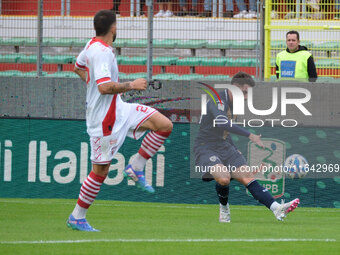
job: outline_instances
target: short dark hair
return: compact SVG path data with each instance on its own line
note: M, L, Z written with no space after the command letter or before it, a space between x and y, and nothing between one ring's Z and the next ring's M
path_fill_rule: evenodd
M232 77L231 84L235 85L236 84L240 85L244 85L246 84L250 86L250 87L254 87L255 86L255 82L253 78L247 73L241 71L237 73Z
M116 16L114 12L110 10L101 10L97 12L94 18L94 28L96 32L96 36L102 36L106 35L109 31L112 25L116 23Z
M293 30L286 33L286 39L289 33L290 34L295 34L297 36L297 40L300 40L300 37L298 32Z

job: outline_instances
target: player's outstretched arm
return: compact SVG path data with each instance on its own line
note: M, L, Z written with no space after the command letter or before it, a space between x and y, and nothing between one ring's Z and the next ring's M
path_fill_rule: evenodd
M261 135L256 135L252 133L251 133L248 138L253 142L259 146L263 148L265 147L261 139Z
M132 90L137 90L139 91L146 90L147 86L147 82L145 78L141 78L134 80L135 81L121 83L111 82L104 83L99 85L98 88L99 92L104 95L105 94L114 94L123 93Z

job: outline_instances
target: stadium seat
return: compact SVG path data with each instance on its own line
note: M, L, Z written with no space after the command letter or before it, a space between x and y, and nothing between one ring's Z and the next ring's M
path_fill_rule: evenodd
M128 79L128 74L124 74L126 73L119 72L119 80L124 80Z
M23 37L14 37L12 38L5 38L1 40L0 41L0 45L15 46L37 46L37 38ZM60 47L69 47L73 46L73 45L76 40L81 40L83 39L67 38L62 38L44 37L43 40L43 45L45 46Z
M22 76L22 72L17 70L7 70L9 71L4 71L0 72L0 77L18 77Z
M22 72L21 75L23 77L36 77L38 76L36 71L31 71L33 72ZM42 76L47 76L47 72L42 72Z
M37 61L37 55L28 55L20 54L20 59L19 57L18 63L36 63Z
M227 59L223 57L216 57L214 58L208 58L202 59L201 64L203 66L224 66L226 65Z
M73 38L50 38L48 41L48 46L55 47L72 47L74 43L75 39Z
M75 56L65 55L43 55L43 62L49 64L47 63L60 64L70 64L75 63L76 58Z
M179 40L176 46L178 48L196 49L197 49L205 47L208 43L208 41L206 40Z
M116 55L117 64L119 64L117 65L121 64L121 63L124 58L128 58L130 57L120 55Z
M143 78L147 79L147 73L142 72L140 73L132 73L127 76L127 79L134 80L139 78Z
M250 40L242 41L233 40L229 41L231 42L231 48L234 49L256 49L257 43L257 41L255 40Z
M153 79L164 80L174 80L179 79L179 75L171 73L160 73L162 74L158 74L154 76L153 75Z
M120 64L123 65L145 65L147 61L147 57L143 56L135 56L133 57L123 57L121 60Z
M232 43L230 40L216 40L218 41L211 42L207 44L206 48L215 49L229 49L231 47Z
M271 49L278 49L282 50L286 48L287 46L286 47L286 42L282 40L275 40L271 41Z
M276 59L277 58L273 57L270 59L270 63L271 67L276 67Z
M37 46L37 38L24 38L24 46Z
M177 47L177 45L180 40L176 39L156 39L154 40L153 41L153 47L158 48L173 48Z
M176 65L181 66L200 66L203 59L207 59L204 57L188 57L186 58L185 58L177 60Z
M54 47L72 47L75 43L78 40L74 38L60 38L48 37L44 37L43 40L43 46ZM85 46L86 42L85 44L82 46ZM87 39L86 43L88 41Z
M75 38L73 44L73 46L78 47L85 47L86 43L91 39L89 38Z
M64 72L57 72L49 74L47 74L47 77L54 77L69 78L78 78L78 75L76 73L67 71L62 71Z
M244 67L255 66L256 64L256 59L254 58L236 58L238 59L227 58L226 66L240 66Z
M2 38L0 41L0 45L5 46L37 46L37 40L36 38L22 37L15 37L13 38Z
M203 80L205 76L201 74L185 74L187 75L182 75L177 77L176 80Z
M116 38L116 39L113 44L113 47L116 48L121 48L126 47L126 45L129 40L129 39Z
M301 41L300 44L302 46L304 46L308 48L309 50L313 48L314 47L314 43L311 41Z
M13 38L4 38L0 41L1 45L6 46L23 46L24 44L25 38L19 37L15 37Z
M0 63L17 63L20 58L20 54L3 54L5 55L0 55Z
M146 48L147 46L147 39L144 39L132 40L131 39L126 42L126 47L137 48Z
M322 68L333 67L337 64L334 63L337 62L333 59L320 59L315 62L316 67Z
M52 37L43 37L42 43L43 41L43 46L50 46L50 42L54 40L54 38Z
M248 65L244 65L246 66L255 67L257 63L258 60L255 58L244 58L248 60L250 64ZM254 76L253 78L255 78Z
M317 50L318 50L335 51L340 49L340 42L336 42L332 41L333 42L326 42L315 45L314 44L314 49Z
M179 59L178 57L157 57L155 58L154 58L152 62L154 66L155 65L160 66L164 66L175 65L176 63Z
M337 68L340 68L340 59L334 59L333 66Z
M220 75L208 75L204 77L204 80L217 81L230 81L231 79L232 78L227 75L222 75L222 74Z

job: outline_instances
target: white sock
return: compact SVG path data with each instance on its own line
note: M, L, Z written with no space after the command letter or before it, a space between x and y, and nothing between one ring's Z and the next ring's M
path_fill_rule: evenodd
M147 161L148 160L143 157L138 153L137 154L132 161L131 166L132 164L132 168L137 171L143 171L145 165Z
M278 202L275 201L271 204L270 209L270 210L274 212L280 205Z
M77 203L72 213L73 217L76 219L82 219L86 217L86 214L88 209L86 208L84 208L80 206Z
M226 205L224 205L220 203L220 207L224 208L222 209L227 209L229 204L228 202Z

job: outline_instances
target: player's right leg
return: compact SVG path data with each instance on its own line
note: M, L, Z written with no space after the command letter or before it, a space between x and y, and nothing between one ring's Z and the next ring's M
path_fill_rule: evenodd
M299 198L297 198L289 202L285 203L284 203L282 199L282 202L273 212L275 216L278 220L283 221L287 214L295 210L298 206L300 202Z
M216 182L216 186L215 186L218 198L220 203L219 214L219 221L222 222L230 222L230 212L228 200L229 196L229 195L230 173L229 173L227 168L222 164L217 164L212 167L210 172L211 174L214 178Z
M259 184L256 180L253 173L249 171L249 168L245 165L232 172L232 177L238 181L245 186L256 200L263 204L272 211L277 219L281 221L286 217L288 213L293 212L300 202L301 201L297 198L287 203L278 204L275 200L269 192L269 191Z
M113 135L112 136L98 137L91 137L90 140L91 148L91 152L92 170L83 183L81 187L77 203L67 222L67 226L73 229L83 231L99 231L90 226L86 219L86 214L89 208L92 204L96 198L100 190L101 186L105 179L108 173L111 161L115 154L119 149L124 140L121 136L117 137Z

